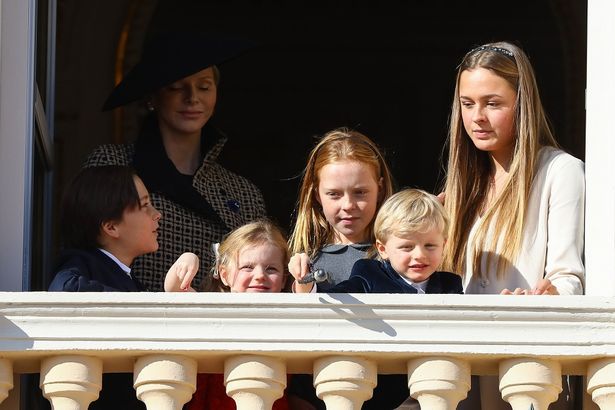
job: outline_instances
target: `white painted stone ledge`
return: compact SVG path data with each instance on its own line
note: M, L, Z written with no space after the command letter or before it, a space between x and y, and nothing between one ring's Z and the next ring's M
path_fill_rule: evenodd
M15 373L37 370L41 358L54 354L77 352L102 358L106 371L132 371L132 363L141 356L152 353L185 354L197 360L199 371L222 371L224 359L239 354L262 354L284 359L289 372L311 372L312 361L326 354L360 356L378 363L379 372L405 373L407 360L414 358L435 355L462 358L471 364L473 374L498 374L498 362L505 358L530 357L555 360L560 363L564 374L585 374L588 361L615 356L615 298L581 296L537 296L531 297L456 295L365 295L325 294L303 295L287 294L263 295L207 293L188 294L142 293L20 293L0 292L0 358L12 359Z

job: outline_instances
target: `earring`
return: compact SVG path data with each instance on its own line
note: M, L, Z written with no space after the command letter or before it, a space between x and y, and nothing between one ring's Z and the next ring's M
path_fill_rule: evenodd
M146 104L146 109L151 112L152 112L156 109L155 108L152 102L151 101L147 101Z

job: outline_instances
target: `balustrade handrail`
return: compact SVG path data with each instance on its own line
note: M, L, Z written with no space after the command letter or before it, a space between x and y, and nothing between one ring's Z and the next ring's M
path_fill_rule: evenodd
M221 372L224 357L239 353L255 353L284 358L289 372L311 372L311 359L328 354L361 356L377 362L380 372L405 373L407 358L433 355L463 358L471 363L473 374L497 374L497 364L502 358L531 357L554 359L561 363L564 374L584 374L587 360L613 355L615 351L615 299L604 297L570 296L542 296L522 297L483 295L292 294L154 293L104 293L0 292L0 358L13 359L16 373L35 371L41 358L65 352L78 352L102 357L107 369L131 371L134 359L149 353L185 354L198 360L200 371Z

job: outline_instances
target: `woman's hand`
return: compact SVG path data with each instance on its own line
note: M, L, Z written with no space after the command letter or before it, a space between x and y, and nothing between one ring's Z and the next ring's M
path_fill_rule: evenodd
M165 278L164 288L166 292L188 291L195 292L195 291L190 285L199 268L199 258L194 253L186 252L181 255L171 267L168 271Z
M560 295L556 287L552 285L551 281L547 279L540 279L536 284L532 292L533 295Z
M288 265L288 269L292 276L294 277L295 281L292 286L293 292L298 293L310 293L313 287L313 283L301 284L298 281L302 279L309 273L310 269L310 261L308 255L304 253L297 253L291 257Z
M528 289L516 288L513 292L508 289L505 289L499 294L504 295L560 295L556 287L552 285L551 281L547 279L542 279L538 281L533 289Z
M529 289L516 288L514 291L510 291L510 290L506 288L507 289L502 290L500 294L503 295L527 295L531 294Z

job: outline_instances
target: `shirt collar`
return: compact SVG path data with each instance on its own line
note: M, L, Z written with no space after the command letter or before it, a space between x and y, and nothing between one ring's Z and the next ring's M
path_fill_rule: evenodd
M347 248L347 247L351 247L359 251L366 251L373 245L370 243L358 243L356 244L330 244L323 246L320 250L320 252L327 253L333 253L338 252Z
M401 278L403 280L411 286L416 289L418 294L425 294L427 286L429 279L419 282L414 282L407 278L401 275L399 275Z
M106 250L101 248L97 248L106 255L116 263L128 276L132 278L131 273L131 268L126 265L123 263L116 257L112 254Z
M382 262L385 268L389 274L395 275L401 280L402 280L416 290L418 294L425 294L429 280L429 278L423 281L419 282L414 282L400 274L393 268L389 260L383 260Z

